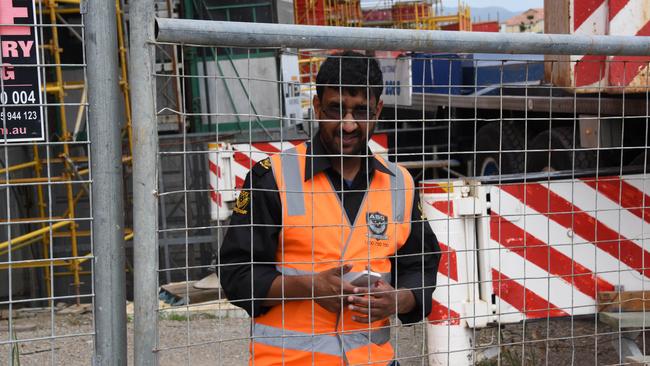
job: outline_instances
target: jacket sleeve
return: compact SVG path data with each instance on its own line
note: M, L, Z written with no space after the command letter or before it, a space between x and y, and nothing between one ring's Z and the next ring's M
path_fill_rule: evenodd
M437 239L421 209L419 193L415 192L411 220L411 232L406 242L398 251L392 261L392 286L396 288L406 288L411 290L415 298L416 305L411 312L397 315L403 324L409 324L421 321L430 314L432 306L432 294L435 288L440 255L440 251Z
M252 318L263 314L270 309L260 305L267 295L271 284L276 277L280 275L275 266L276 252L281 225L281 205L277 185L269 168L265 168L258 163L248 174L229 223L227 232L220 249L217 272L226 295L233 304L243 308Z

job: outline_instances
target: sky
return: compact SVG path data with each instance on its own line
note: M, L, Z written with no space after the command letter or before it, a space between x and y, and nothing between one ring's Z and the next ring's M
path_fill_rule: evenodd
M532 8L539 8L543 7L543 0L464 0L462 1L471 7L478 7L499 6L512 11L523 11ZM459 1L455 0L442 0L442 5L446 7L456 7ZM363 6L372 6L372 4L383 3L383 0L362 0Z

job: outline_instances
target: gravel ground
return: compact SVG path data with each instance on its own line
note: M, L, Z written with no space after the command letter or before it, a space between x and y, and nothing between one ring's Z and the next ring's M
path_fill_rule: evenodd
M490 345L502 344L497 358L478 362L482 365L613 365L622 363L611 342L620 336L602 323L597 324L592 319L566 319L537 321L483 329L475 333L477 348L488 349ZM196 365L246 365L248 357L248 338L249 320L240 318L219 318L209 312L188 317L181 315L168 315L159 321L160 343L159 361L161 366ZM74 315L55 315L52 322L51 313L25 314L12 322L19 341L20 365L60 365L71 366L92 364L93 330L92 314ZM393 333L393 341L401 364L406 366L426 364L426 360L419 356L426 353L424 326L418 325L411 327L402 327ZM0 346L0 365L10 365L11 347L5 342L8 338L8 320L0 320ZM132 334L133 322L128 322L129 365L132 360Z
M495 327L481 330L478 345L501 344L500 352L497 357L487 361L479 362L480 365L585 365L615 365L626 364L625 360L619 359L619 354L613 344L619 341L621 334L608 326L595 321L595 316L590 317L557 319L529 321L525 323L511 324L500 328ZM640 331L635 341L643 352L643 337Z

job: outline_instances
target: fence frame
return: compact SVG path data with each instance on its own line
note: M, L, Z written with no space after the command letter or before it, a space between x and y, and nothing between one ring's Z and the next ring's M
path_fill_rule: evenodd
M88 102L88 121L90 128L92 180L91 212L93 217L92 228L95 257L94 267L95 311L95 336L94 365L127 365L126 324L126 310L124 305L126 300L126 286L124 243L124 217L122 167L122 147L120 129L114 124L119 120L120 94L118 55L105 50L118 50L117 31L117 24L114 18L116 2L92 0L81 11L86 20L86 38Z
M529 54L542 53L550 55L612 55L645 56L650 55L650 37L638 36L613 36L521 33L496 33L410 30L374 28L360 28L336 27L216 21L181 19L156 18L156 41L188 44L253 48L279 46L290 48L343 49L358 49L369 50L456 53L496 53Z
M650 37L630 36L596 36L580 35L477 33L360 28L312 26L153 18L153 2L149 0L135 0L131 5L131 19L139 19L131 24L130 67L132 98L139 103L133 103L134 151L134 219L135 243L134 247L135 337L135 365L155 365L157 338L157 272L158 266L157 177L156 163L158 138L156 125L153 68L154 61L153 42L238 47L275 47L337 49L357 49L395 51L405 50L416 51L508 53L539 53L559 55L585 54L650 56Z
M157 357L154 351L158 343L157 315L158 305L158 201L157 193L158 133L155 110L155 102L156 84L153 76L155 62L154 37L154 0L135 0L130 5L130 19L138 19L130 24L130 46L129 73L131 77L131 99L138 102L133 104L133 204L134 244L133 248L134 264L134 365L157 365Z

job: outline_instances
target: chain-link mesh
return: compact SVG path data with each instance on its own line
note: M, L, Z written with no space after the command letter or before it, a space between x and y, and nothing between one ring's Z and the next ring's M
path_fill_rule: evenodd
M649 100L648 57L559 57L541 54L512 55L479 53L373 52L340 55L339 51L177 45L186 69L172 75L155 74L159 81L181 85L181 100L192 101L179 108L159 106L159 115L171 111L185 122L181 135L161 137L159 186L161 259L160 270L161 292L159 362L239 364L274 362L389 364L616 364L634 361L645 354L646 243L646 172ZM345 280L328 296L320 292L323 271L352 263L354 273L366 268L382 273L383 260L390 264L386 284L416 293L414 309L427 312L414 326L400 312L399 296L394 296L390 322L378 327L391 331L386 344L366 338L365 345L344 343L348 333L376 331L377 325L342 327L352 300ZM410 231L402 237L382 234L400 228L398 219L391 217L400 193L420 197L404 205L415 208L403 225ZM381 175L400 172L393 163L406 167L414 185L380 187ZM383 110L373 99L370 60L375 58L383 75ZM317 84L316 74L328 56L338 65L333 79ZM361 61L363 85L345 78L352 72L349 59ZM426 271L428 258L438 262L437 275ZM432 300L421 296L434 286L427 279L436 280ZM371 150L348 150L358 141ZM421 223L431 228L438 240L431 240ZM330 307L328 297L335 297L343 305ZM418 281L399 280L417 273ZM296 178L286 171L296 167Z
M644 361L647 264L647 143L650 102L649 58L645 55L565 56L565 43L549 44L545 54L480 53L485 44L468 53L435 53L421 50L341 52L348 43L331 40L327 50L285 48L291 38L262 45L249 33L251 47L235 47L231 44L194 45L190 42L155 42L155 104L158 138L156 188L149 197L158 203L157 247L158 298L156 334L138 334L158 340L153 351L161 364L264 364L268 362L320 364L618 364ZM88 137L84 22L76 5L66 1L35 4L14 0L0 4L21 22L1 24L2 201L0 253L0 363L59 364L93 357L95 336L93 244L90 157L91 143ZM130 185L132 137L122 3L116 7L124 113L116 127L122 130L126 184ZM503 34L503 52L516 53L531 47L523 37L521 46ZM177 18L179 9L161 1L156 9L161 17ZM253 5L255 17L270 16L270 4ZM128 283L139 269L126 260ZM126 304L129 317L143 309ZM135 286L127 289L128 300L141 289ZM238 8L227 8L228 17L238 17ZM592 38L595 47L611 38ZM501 40L485 36L487 46ZM127 189L124 200L129 208L131 193ZM377 50L377 40L363 33ZM201 9L204 18L216 9ZM134 234L125 229L127 243ZM126 258L135 247L127 245Z
M0 363L10 365L61 365L76 360L84 364L93 363L96 337L95 321L94 244L106 245L105 237L98 243L93 243L92 184L96 181L91 170L91 145L88 118L88 94L86 51L86 26L79 1L0 1L0 85L1 161L0 266ZM115 76L116 84L121 79L122 93L121 110L114 120L114 128L121 130L124 143L124 164L130 164L130 109L126 71L125 24L122 2L116 1L111 17L117 22L119 45L113 52L120 60L120 74ZM126 240L132 238L132 230L125 229Z

